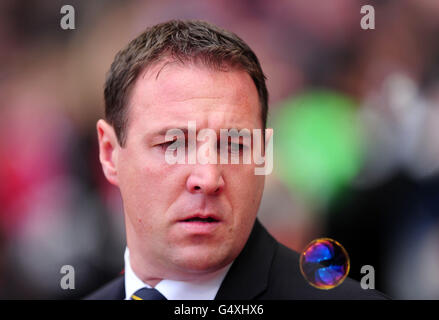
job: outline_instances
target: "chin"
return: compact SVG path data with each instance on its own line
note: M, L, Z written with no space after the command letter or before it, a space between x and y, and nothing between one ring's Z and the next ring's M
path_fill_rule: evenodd
M184 252L176 262L179 267L186 272L196 274L213 272L218 270L224 267L233 261L234 257L230 250L225 250L210 248L196 249L186 250L189 252Z

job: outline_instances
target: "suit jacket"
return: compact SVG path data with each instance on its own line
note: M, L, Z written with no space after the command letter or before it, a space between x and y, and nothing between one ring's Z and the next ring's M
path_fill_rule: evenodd
M291 300L300 299L386 299L389 298L375 290L365 290L361 288L360 283L350 278L346 278L342 284L335 288L328 290L321 290L313 287L305 280L300 271L299 262L300 255L276 241L256 219L253 229L243 250L235 260L224 279L214 300L220 300L283 299ZM120 300L125 298L124 276L120 276L84 299L93 300Z

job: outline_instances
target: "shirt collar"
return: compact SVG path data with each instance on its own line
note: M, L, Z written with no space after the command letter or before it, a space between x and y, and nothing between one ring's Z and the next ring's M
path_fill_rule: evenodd
M206 279L191 281L181 281L165 279L161 280L154 288L157 290L169 300L213 300L215 297L219 289L224 278L233 262L217 271L210 277ZM152 288L148 284L144 283L134 272L131 267L129 256L129 250L127 246L124 254L125 268L125 299L130 300L131 295L141 288L145 287Z

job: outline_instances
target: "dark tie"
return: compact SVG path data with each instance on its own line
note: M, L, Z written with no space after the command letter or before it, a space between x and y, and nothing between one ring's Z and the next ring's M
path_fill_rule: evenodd
M159 291L153 288L149 288L145 287L136 291L131 297L131 300L167 300Z

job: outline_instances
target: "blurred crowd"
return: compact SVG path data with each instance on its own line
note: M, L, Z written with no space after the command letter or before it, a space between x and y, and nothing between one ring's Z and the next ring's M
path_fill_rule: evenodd
M62 0L26 1L2 0L0 7L0 299L77 299L115 276L123 270L123 253L125 246L123 212L119 191L105 180L99 164L95 123L103 114L103 85L106 73L117 51L148 26L171 19L202 19L235 32L248 43L259 57L265 73L270 94L269 124L274 128L275 169L268 177L259 215L260 219L279 241L300 252L314 238L328 236L345 245L351 260L350 277L361 279L360 266L371 265L375 268L375 287L393 298L410 299L439 299L439 142L439 41L439 1L435 0L312 0L271 1L267 0L162 1L74 0L69 2L75 9L75 30L63 30L60 26ZM367 4L375 7L375 30L361 30L361 6ZM75 269L75 290L63 290L60 286L62 265L72 265Z

